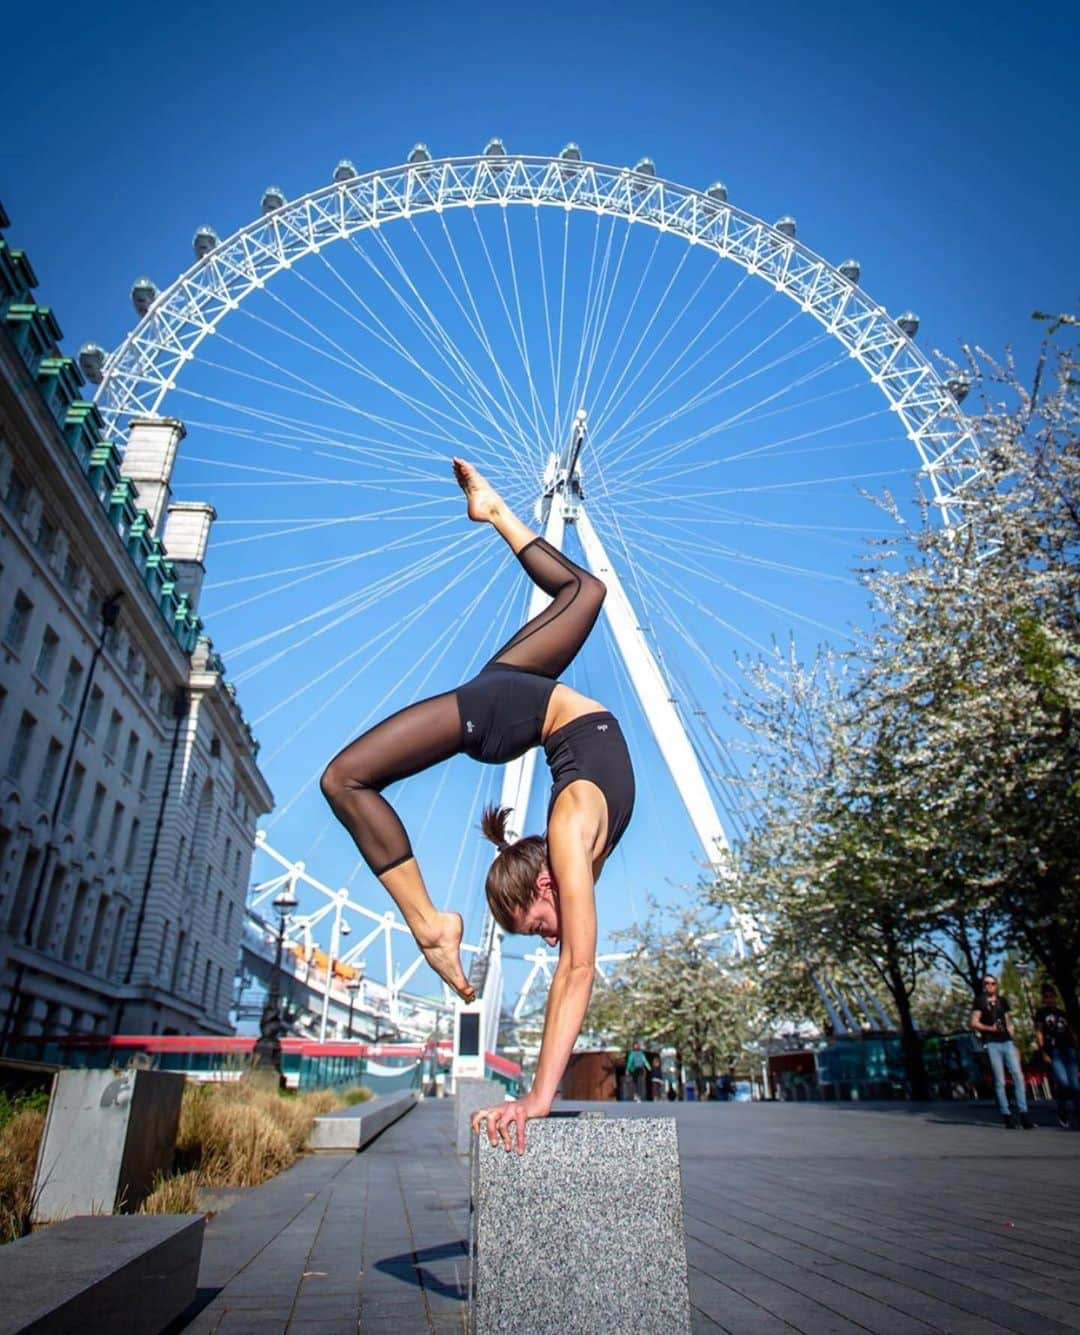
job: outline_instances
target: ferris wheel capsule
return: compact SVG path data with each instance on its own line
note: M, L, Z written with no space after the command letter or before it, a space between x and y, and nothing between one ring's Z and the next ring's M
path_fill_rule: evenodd
M920 322L918 315L913 312L909 311L900 315L897 319L897 324L904 334L909 338L913 339L918 331Z
M776 230L789 238L795 239L797 227L795 218L789 215L785 215L778 220L774 225Z
M946 387L957 404L961 404L968 395L971 389L970 379L964 373L946 379Z
M412 165L432 161L432 156L426 144L422 143L416 143L407 156L407 164Z
M579 169L576 164L580 163L582 157L580 147L575 143L571 142L566 144L559 154L559 176L564 181L571 178Z
M483 155L488 158L497 157L501 158L506 156L506 151L504 143L499 137L493 137L487 143L483 151Z
M260 204L261 214L266 216L283 207L287 201L281 188L276 186L270 186L264 192Z
M214 229L208 226L203 226L196 231L192 243L194 254L200 260L217 248L220 243L220 239Z
M81 371L87 381L94 384L101 384L103 379L103 369L106 356L105 350L98 344L91 342L86 342L80 347L78 355L78 363Z
M633 169L638 174L655 178L656 170L653 160L647 157L642 157L635 165Z
M860 278L861 268L858 260L851 258L847 258L838 268L839 273L850 282L857 285Z
M136 313L141 317L145 315L158 295L158 291L153 281L146 277L140 277L133 285L131 291L131 299Z
M338 162L332 174L332 179L334 183L340 183L355 178L358 174L353 163L349 160L343 159Z

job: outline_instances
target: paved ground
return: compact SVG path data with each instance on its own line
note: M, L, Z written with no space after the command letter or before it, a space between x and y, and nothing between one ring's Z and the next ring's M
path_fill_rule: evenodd
M919 1110L903 1105L603 1105L611 1115L671 1115L678 1119L695 1334L723 1330L739 1335L952 1332L959 1335L1080 1331L1080 1131L1005 1132L990 1111L945 1104ZM200 1281L203 1310L182 1328L191 1335L339 1335L463 1331L467 1282L467 1166L454 1154L451 1102L433 1101L419 1105L360 1154L313 1156L225 1210L208 1224Z

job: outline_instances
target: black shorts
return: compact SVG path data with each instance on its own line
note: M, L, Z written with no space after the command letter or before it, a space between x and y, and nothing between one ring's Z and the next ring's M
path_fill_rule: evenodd
M457 698L461 721L462 748L469 757L484 763L501 764L516 759L540 742L548 704L556 683L554 679L506 664L488 663L477 676L457 689Z
M606 710L582 716L554 731L543 745L552 776L553 784L548 810L548 818L556 799L565 788L577 780L589 780L598 787L606 798L608 821L606 855L613 850L627 828L633 811L635 796L635 780L627 746L617 719Z

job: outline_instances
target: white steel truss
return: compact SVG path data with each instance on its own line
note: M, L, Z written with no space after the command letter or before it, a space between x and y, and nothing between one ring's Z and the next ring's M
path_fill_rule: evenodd
M286 888L294 897L303 885L322 896L325 902L312 912L290 916L286 921L284 940L311 953L316 947L314 929L329 922L330 932L326 986L323 990L319 1028L320 1042L326 1037L329 1009L332 998L339 1010L348 1006L347 988L338 985L333 973L335 964L358 968L382 938L389 1020L396 1024L402 1022L401 999L409 982L424 962L408 928L392 910L377 912L354 900L346 889L334 890L310 874L303 861L292 861L270 844L264 831L257 831L255 847L283 868L282 873L253 886L247 909L251 914ZM342 950L342 939L352 934L346 911L374 924L356 944ZM411 959L403 968L395 948L395 935L407 937ZM462 942L462 955L476 955L481 948ZM444 1005L449 1006L450 989L444 989Z
M792 236L713 195L667 181L645 172L561 158L486 155L423 161L339 180L264 215L216 246L155 299L137 326L107 359L95 398L109 434L122 442L130 418L155 414L205 337L254 290L261 288L278 272L335 241L424 213L491 205L551 206L620 218L678 236L734 262L790 298L841 343L887 399L917 451L936 503L947 511L979 464L973 428L946 382L906 332L855 283Z

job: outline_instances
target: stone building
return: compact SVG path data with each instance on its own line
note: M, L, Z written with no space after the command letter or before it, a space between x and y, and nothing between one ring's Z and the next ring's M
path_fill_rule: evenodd
M74 362L59 351L60 330L51 310L34 299L35 276L25 255L7 246L0 210L0 1046L13 1050L17 1039L76 1033L226 1033L257 819L273 798L257 765L257 746L196 614L213 511L209 504L172 504L168 478L185 428L173 418L133 422L125 453L103 439L95 406L79 397L82 378Z

